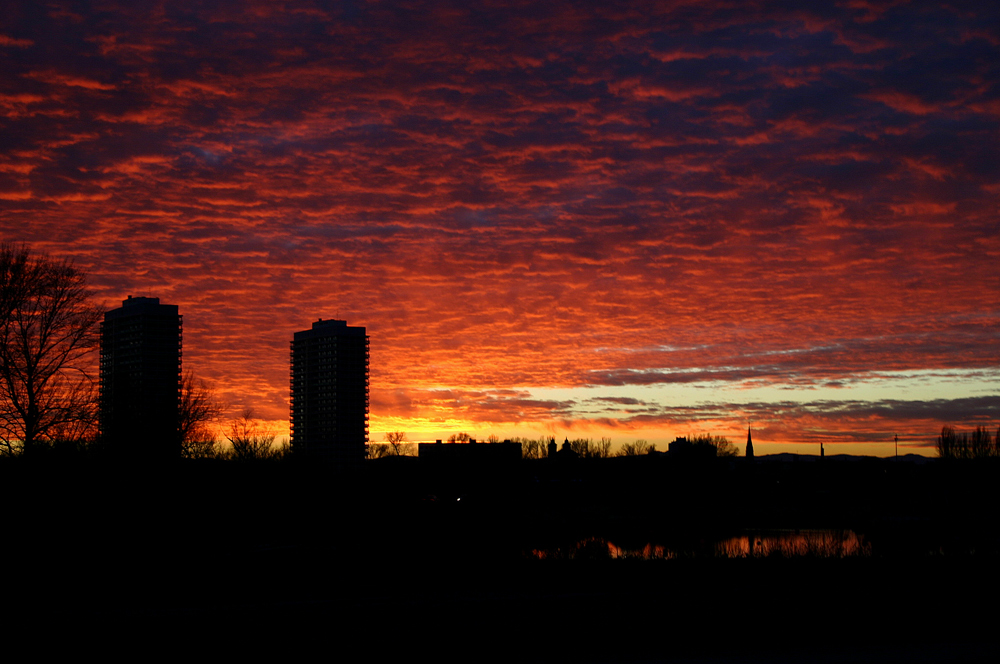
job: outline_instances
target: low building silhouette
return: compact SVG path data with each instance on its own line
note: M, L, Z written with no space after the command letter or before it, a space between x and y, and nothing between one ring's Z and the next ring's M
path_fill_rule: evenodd
M717 457L717 449L714 445L701 443L697 444L689 440L685 437L678 437L668 445L668 457L672 459L684 460L695 459L710 459Z
M521 460L522 452L521 443L508 441L492 443L479 443L474 438L467 443L444 443L439 440L434 443L418 443L418 455L421 460L434 464L475 465L508 465L515 464Z
M554 458L567 460L579 458L580 455L573 448L567 436L560 449L554 454Z

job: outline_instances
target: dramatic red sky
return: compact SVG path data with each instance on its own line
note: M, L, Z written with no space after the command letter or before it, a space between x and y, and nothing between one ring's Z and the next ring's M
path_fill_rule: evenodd
M602 2L316 2L2 2L0 19L0 234L84 267L99 301L112 308L128 295L157 296L184 314L184 366L212 383L234 410L247 404L287 428L289 340L321 316L367 327L372 347L372 440L398 428L416 441L450 434L609 437L617 444L643 437L663 447L673 436L709 432L742 441L751 420L758 452L792 451L891 454L894 433L909 451L925 452L942 425L1000 424L1000 11L978 2L794 2L632 2L617 10Z

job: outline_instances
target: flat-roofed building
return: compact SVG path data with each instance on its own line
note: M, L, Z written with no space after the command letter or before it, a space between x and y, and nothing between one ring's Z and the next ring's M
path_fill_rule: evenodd
M293 453L344 463L360 463L364 457L368 436L369 408L369 338L364 327L349 327L345 321L320 319L308 330L294 333L291 345L290 372L290 410L291 442Z
M182 319L176 305L161 305L158 298L130 297L119 308L106 312L100 329L100 407L99 420L102 438L121 455L168 457L179 455L180 449L178 433L182 361Z

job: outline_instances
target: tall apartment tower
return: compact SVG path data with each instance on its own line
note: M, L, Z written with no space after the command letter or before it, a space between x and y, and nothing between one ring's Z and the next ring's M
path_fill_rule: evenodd
M363 459L368 438L369 404L369 338L364 327L348 327L345 320L320 320L312 324L311 329L295 333L291 345L290 374L290 409L292 452L346 464L358 463Z
M157 298L129 297L120 308L106 312L100 331L100 423L102 438L119 453L139 457L170 457L179 455L178 424L181 385L182 339L182 320L176 305L162 305Z

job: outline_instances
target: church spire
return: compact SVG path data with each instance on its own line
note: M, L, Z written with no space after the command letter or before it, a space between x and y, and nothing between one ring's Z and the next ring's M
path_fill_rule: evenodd
M746 458L754 458L754 453L750 427L748 424L748 430L746 448Z

